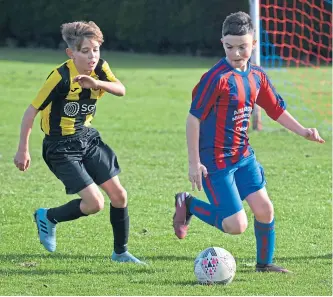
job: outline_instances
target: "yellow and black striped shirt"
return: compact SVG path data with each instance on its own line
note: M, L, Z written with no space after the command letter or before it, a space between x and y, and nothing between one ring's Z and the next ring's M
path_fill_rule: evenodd
M46 135L55 136L60 136L73 135L78 133L86 127L90 125L96 110L96 101L102 97L105 91L100 89L96 90L92 89L82 89L77 82L73 83L73 78L79 74L72 59L68 60L52 71L45 83L32 103L33 106L41 111L41 129ZM100 59L95 69L90 76L96 79L113 82L117 80L106 61Z

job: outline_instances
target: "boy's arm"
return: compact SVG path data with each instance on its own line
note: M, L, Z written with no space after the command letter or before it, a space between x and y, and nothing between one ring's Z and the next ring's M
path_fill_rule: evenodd
M14 159L14 162L17 168L21 171L25 171L29 168L31 161L30 155L29 152L29 139L31 132L34 120L39 111L39 110L34 107L30 105L25 112L22 121L21 126L20 139L17 152Z
M188 115L186 127L186 131L189 165L189 180L192 184L192 190L195 190L196 185L199 191L202 189L202 174L205 178L208 173L206 167L200 162L199 147L200 122L205 120L210 112L221 93L222 84L220 78L214 79L212 73L209 74L205 73L202 77L200 81L195 87L192 92L192 101L189 115ZM211 77L213 81L208 80Z
M189 169L189 179L192 184L192 190L195 190L195 184L200 192L202 188L202 173L206 178L207 174L207 170L205 166L201 164L200 160L199 151L199 144L200 124L200 120L191 114L189 114L187 119L186 128L186 133L188 153Z
M325 142L320 136L316 128L304 128L289 112L285 110L279 117L276 121L289 130L311 141L315 141L320 143L324 143Z
M305 128L295 119L294 119L290 113L286 111L286 105L284 101L281 97L276 91L266 74L262 72L262 82L260 90L257 99L256 103L264 109L269 117L276 121L289 130L311 141L315 141L321 143L325 142L319 135L317 129L313 128Z
M189 164L196 164L200 163L199 150L199 142L200 124L200 120L192 115L193 114L189 114L187 119L186 128L187 145L188 149L188 158Z
M115 82L102 81L100 80L97 81L98 85L97 89L102 89L109 93L110 93L117 96L124 96L126 92L126 90L123 84L122 84L117 78Z
M91 89L89 88L96 89L102 89L109 93L110 93L117 96L124 96L126 91L124 85L117 79L114 80L116 81L107 81L97 80L87 75L77 75L73 80L73 82L78 82L81 87L84 88Z

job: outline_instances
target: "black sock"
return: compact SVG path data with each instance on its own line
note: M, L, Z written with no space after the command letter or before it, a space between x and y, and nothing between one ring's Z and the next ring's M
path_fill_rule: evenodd
M129 221L128 210L127 206L124 208L117 208L113 207L110 203L110 221L113 229L114 241L114 249L115 253L119 254L123 253L127 251L127 246L129 234Z
M47 216L48 220L55 224L59 222L69 221L77 219L83 216L88 216L85 214L81 212L80 205L82 199L75 199L59 207L53 208L48 209L47 214Z

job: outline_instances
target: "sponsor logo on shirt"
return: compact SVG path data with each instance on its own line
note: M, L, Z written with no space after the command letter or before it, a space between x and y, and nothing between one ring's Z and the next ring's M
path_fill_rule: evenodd
M68 103L64 104L63 110L65 115L69 117L74 117L80 113L82 115L93 114L96 108L95 104L89 104L85 103L81 104L78 102L66 102Z
M75 102L69 102L64 105L64 112L67 116L72 117L76 116L78 113L80 109L80 107L79 103Z

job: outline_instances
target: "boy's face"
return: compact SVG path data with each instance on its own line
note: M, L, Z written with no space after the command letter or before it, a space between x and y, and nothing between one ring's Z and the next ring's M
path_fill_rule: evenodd
M89 75L95 68L99 60L100 56L100 45L97 41L92 39L84 38L80 50L75 49L75 50L69 49L71 48L66 49L66 51L69 57L72 58L77 69L80 74L87 74Z
M242 36L232 35L228 35L224 36L221 40L223 44L226 54L227 59L231 66L242 71L246 70L248 60L251 58L252 51L255 46L256 40L254 40L252 34L247 34Z

